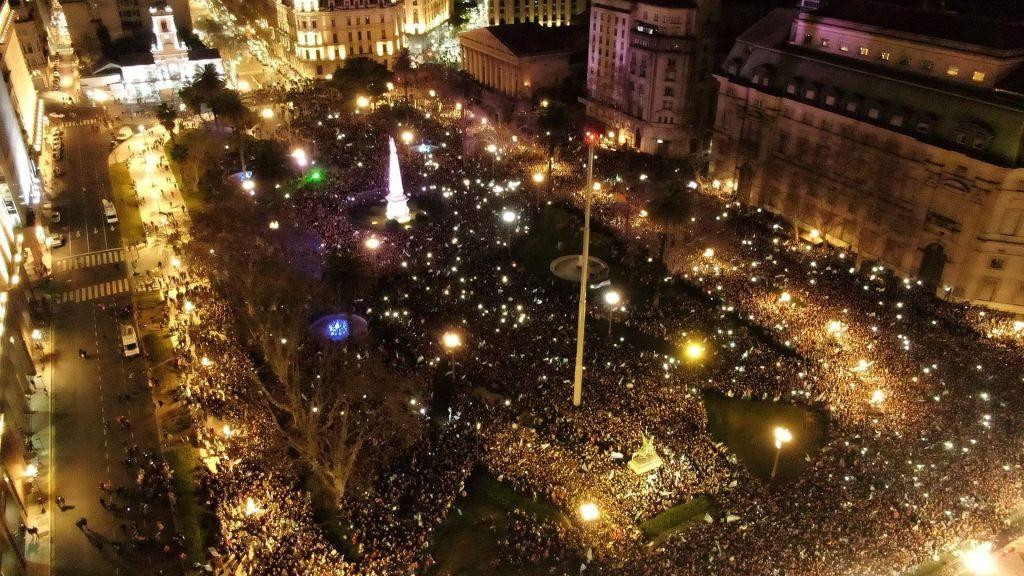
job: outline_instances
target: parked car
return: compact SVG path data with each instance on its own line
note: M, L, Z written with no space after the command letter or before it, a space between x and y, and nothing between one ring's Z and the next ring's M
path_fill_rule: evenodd
M118 130L115 138L119 141L124 141L132 137L134 133L131 127L125 126Z
M52 249L58 248L64 246L66 243L66 238L63 234L59 233L53 233L46 237L45 242L48 247Z

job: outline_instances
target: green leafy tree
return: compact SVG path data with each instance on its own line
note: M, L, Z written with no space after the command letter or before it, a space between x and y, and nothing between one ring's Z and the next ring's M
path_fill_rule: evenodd
M358 94L364 94L373 98L378 98L387 91L387 83L393 82L393 74L385 66L365 57L349 58L343 67L337 68L330 81L332 86L343 94L343 99L348 100Z
M670 235L675 233L688 223L692 213L692 199L689 191L676 184L672 184L667 191L651 200L648 205L649 219L660 228L659 253L659 260L664 260L668 239Z
M167 130L170 135L172 142L175 142L175 135L174 131L178 115L178 111L166 103L162 103L156 113L157 118L161 125Z
M325 295L328 301L337 306L348 307L354 301L370 294L376 283L376 275L371 265L357 254L349 250L336 250L329 253L325 259L322 276L322 280L325 290Z

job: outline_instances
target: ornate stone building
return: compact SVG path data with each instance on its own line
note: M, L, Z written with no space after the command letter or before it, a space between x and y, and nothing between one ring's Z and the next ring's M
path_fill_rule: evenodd
M842 0L831 3L817 1L801 10L775 10L738 38L720 73L711 175L743 200L785 216L807 237L853 248L863 259L880 262L902 276L919 278L942 295L1024 314L1024 25L899 6L868 0Z
M570 76L570 58L573 51L572 28L553 29L533 23L520 23L507 25L484 27L460 34L461 67L483 85L511 97L531 97L536 89L557 87L561 82Z
M545 26L565 26L571 24L573 18L584 13L587 7L587 0L486 0L486 11L489 25L514 24L518 23L533 22Z
M715 83L711 73L714 58L716 30L720 7L719 0L701 0L682 2L663 0L638 1L622 0L594 0L590 16L590 37L587 67L587 96L584 100L588 115L604 123L608 130L615 132L619 144L635 148L643 152L676 155L697 155L705 150L711 133Z

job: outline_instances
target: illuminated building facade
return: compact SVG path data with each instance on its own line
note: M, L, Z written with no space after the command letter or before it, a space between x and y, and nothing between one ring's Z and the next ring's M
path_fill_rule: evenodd
M24 286L24 239L23 216L27 205L38 203L40 190L35 161L43 120L42 111L25 57L13 25L16 14L5 0L0 3L0 50L2 54L2 73L0 77L0 205L0 477L0 574L26 575L25 535L21 528L28 515L27 508L34 473L25 449L26 435L33 432L27 400L38 372L27 344L33 340L27 295Z
M512 97L531 97L536 89L547 87L556 87L571 74L570 63L574 43L568 33L571 28L556 29L544 27L533 23L523 23L480 28L460 33L461 67L480 83L487 87Z
M450 18L452 9L452 0L405 0L406 13L404 30L407 35L421 35L429 32L444 24Z
M632 147L642 152L672 155L697 155L706 150L713 122L715 83L711 73L716 39L715 34L720 8L719 0L700 0L691 2L610 0L594 0L590 15L590 35L587 66L587 95L584 99L587 115L602 122L615 136L620 145Z
M901 276L917 278L941 295L1024 314L1024 124L1024 25L862 0L843 0L831 3L817 2L800 10L776 10L739 37L720 74L711 176L742 200L785 216L807 237L853 248L864 260L880 262Z
M351 57L364 57L389 65L405 45L406 9L404 2L393 2L389 0L294 0L288 15L292 32L293 59L297 68L309 76L324 77L333 73L336 68L344 66L344 61Z
M211 64L220 74L224 73L222 62L218 51L209 49L189 49L178 35L172 8L166 6L161 8L150 8L154 42L149 53L125 55L117 62L101 62L93 74L82 80L83 88L89 93L99 89L121 102L142 102L174 99L181 88L193 80L203 67Z
M573 18L584 13L587 7L587 0L486 0L486 11L489 25L514 24L519 23L534 22L544 26L563 26L571 24Z

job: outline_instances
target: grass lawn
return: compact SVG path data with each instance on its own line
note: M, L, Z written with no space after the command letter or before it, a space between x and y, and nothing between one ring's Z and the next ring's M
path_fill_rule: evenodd
M432 554L437 563L434 574L441 576L521 576L546 573L553 567L540 565L517 567L496 563L499 552L499 541L507 536L508 511L518 508L543 518L555 518L563 522L570 522L553 505L544 501L536 501L515 491L486 473L475 473L467 483L468 497L457 501L445 521L439 528L436 534Z
M173 175L178 184L189 212L194 215L204 212L208 203L200 189L203 173L207 168L218 166L225 153L224 144L227 138L225 134L207 129L201 128L175 135L175 142L168 141L165 145L165 154ZM182 145L188 150L188 157L180 163L172 158L171 152L176 143Z
M205 550L207 543L207 532L204 517L205 513L198 500L194 491L194 469L201 464L195 449L187 445L181 445L165 451L165 457L174 474L174 489L176 497L175 512L177 527L185 536L185 549L189 562L201 562L205 560Z
M800 406L778 402L730 398L716 392L707 391L702 395L708 414L709 431L714 439L725 444L754 475L765 481L769 480L776 451L774 447L773 430L776 426L784 426L793 433L793 441L782 448L776 482L783 482L795 479L808 464L805 456L809 454L813 457L824 443L827 431L826 417L820 412Z
M118 223L122 237L126 244L139 244L145 241L144 229L135 192L133 188L130 174L127 163L115 163L109 165L109 172L118 219Z
M714 514L717 510L714 500L708 495L698 495L693 499L675 506L643 522L639 526L649 540L655 544L659 544L670 536L703 521L705 514L710 513Z

